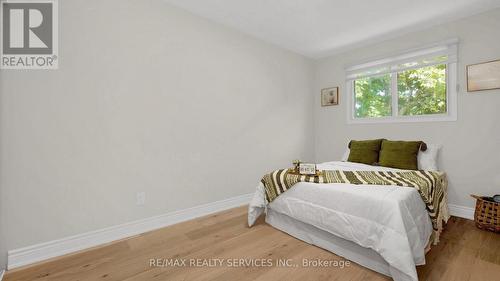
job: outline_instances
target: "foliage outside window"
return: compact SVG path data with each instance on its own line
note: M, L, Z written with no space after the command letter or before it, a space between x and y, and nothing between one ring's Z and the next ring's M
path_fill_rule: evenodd
M355 117L361 118L370 117L383 117L392 115L391 100L392 102L391 85L391 76L388 74L382 76L365 78L354 81L355 89Z
M374 117L385 117L393 115L392 100L393 96L398 100L397 116L441 114L446 114L446 64L432 66L409 70L398 73L386 74L381 76L364 78L354 81L355 103L355 117L359 118ZM391 83L393 75L397 77L397 96L391 93Z
M393 120L398 121L449 121L456 120L456 105L455 96L449 93L456 94L453 88L448 86L456 82L456 43L449 46L437 47L417 51L356 66L347 69L348 88L352 98L350 115L351 120L367 120L373 123L380 119L385 122ZM428 56L422 55L429 52Z
M441 114L445 114L447 110L446 93L446 65L443 64L405 71L397 74L398 92L398 114L402 116L407 115L420 115Z

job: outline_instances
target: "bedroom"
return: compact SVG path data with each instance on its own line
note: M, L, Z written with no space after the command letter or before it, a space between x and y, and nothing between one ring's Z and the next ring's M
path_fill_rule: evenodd
M2 45L0 79L0 271L5 270L3 280L269 280L494 280L500 273L500 234L475 227L475 205L499 206L491 200L471 198L471 194L490 197L500 193L500 159L496 150L500 142L499 46L500 1L489 0L393 1L325 1L134 0L2 1ZM421 186L397 186L378 179L377 184L334 183L326 171L390 171L399 175L393 164L384 164L384 147L397 144L390 141L414 141L410 172L423 169L423 155L446 177L446 199L441 207L452 216L443 225L437 245L428 245L438 220L426 215L431 208ZM269 203L261 179L274 170L292 168L297 158L314 171L317 167L322 184L300 182ZM408 241L406 256L381 256L381 236L371 226L400 227ZM309 196L310 205L324 199L323 214L318 208L302 209L307 218L293 215L301 204L289 204ZM348 146L358 147L363 140L374 140L375 150L357 155L374 159L357 159ZM335 210L347 215L372 217L364 224L333 215ZM269 211L249 227L249 215L261 212L264 205ZM404 196L384 204L377 202L390 193ZM398 206L409 207L407 214L388 217L379 214L397 214ZM406 229L412 218L419 235ZM426 92L423 99L415 100L411 92ZM393 265L394 258L405 261L404 265ZM263 200L249 206L254 196Z

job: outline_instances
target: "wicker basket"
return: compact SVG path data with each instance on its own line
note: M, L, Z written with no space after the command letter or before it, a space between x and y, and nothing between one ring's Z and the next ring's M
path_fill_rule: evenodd
M471 195L471 197L477 199L476 204L474 216L475 223L478 228L495 232L500 234L500 203L493 202L485 200L481 197L476 195Z

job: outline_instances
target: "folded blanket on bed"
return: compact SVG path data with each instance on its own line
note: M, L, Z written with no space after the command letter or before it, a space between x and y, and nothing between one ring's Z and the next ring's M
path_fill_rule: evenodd
M432 243L436 245L443 227L443 221L446 222L449 217L446 199L447 185L446 174L442 172L426 171L354 171L328 170L322 171L317 175L297 175L293 169L281 169L265 175L261 181L265 187L266 197L267 201L271 202L277 197L298 182L323 183L344 183L360 185L385 185L411 187L417 189L425 204L433 225L434 232L431 238Z

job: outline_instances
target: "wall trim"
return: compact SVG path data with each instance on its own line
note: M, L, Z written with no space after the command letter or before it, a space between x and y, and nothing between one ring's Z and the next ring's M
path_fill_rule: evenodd
M4 274L4 272L6 271L2 270L0 272L0 281L2 281Z
M450 215L467 219L472 220L474 220L474 213L475 209L470 207L461 206L453 204L448 204Z
M8 251L8 262L7 269L9 270L60 256L129 237L171 225L207 215L232 208L241 206L249 203L253 196L253 193L251 193L185 209L168 213L102 229L88 232L51 241Z

